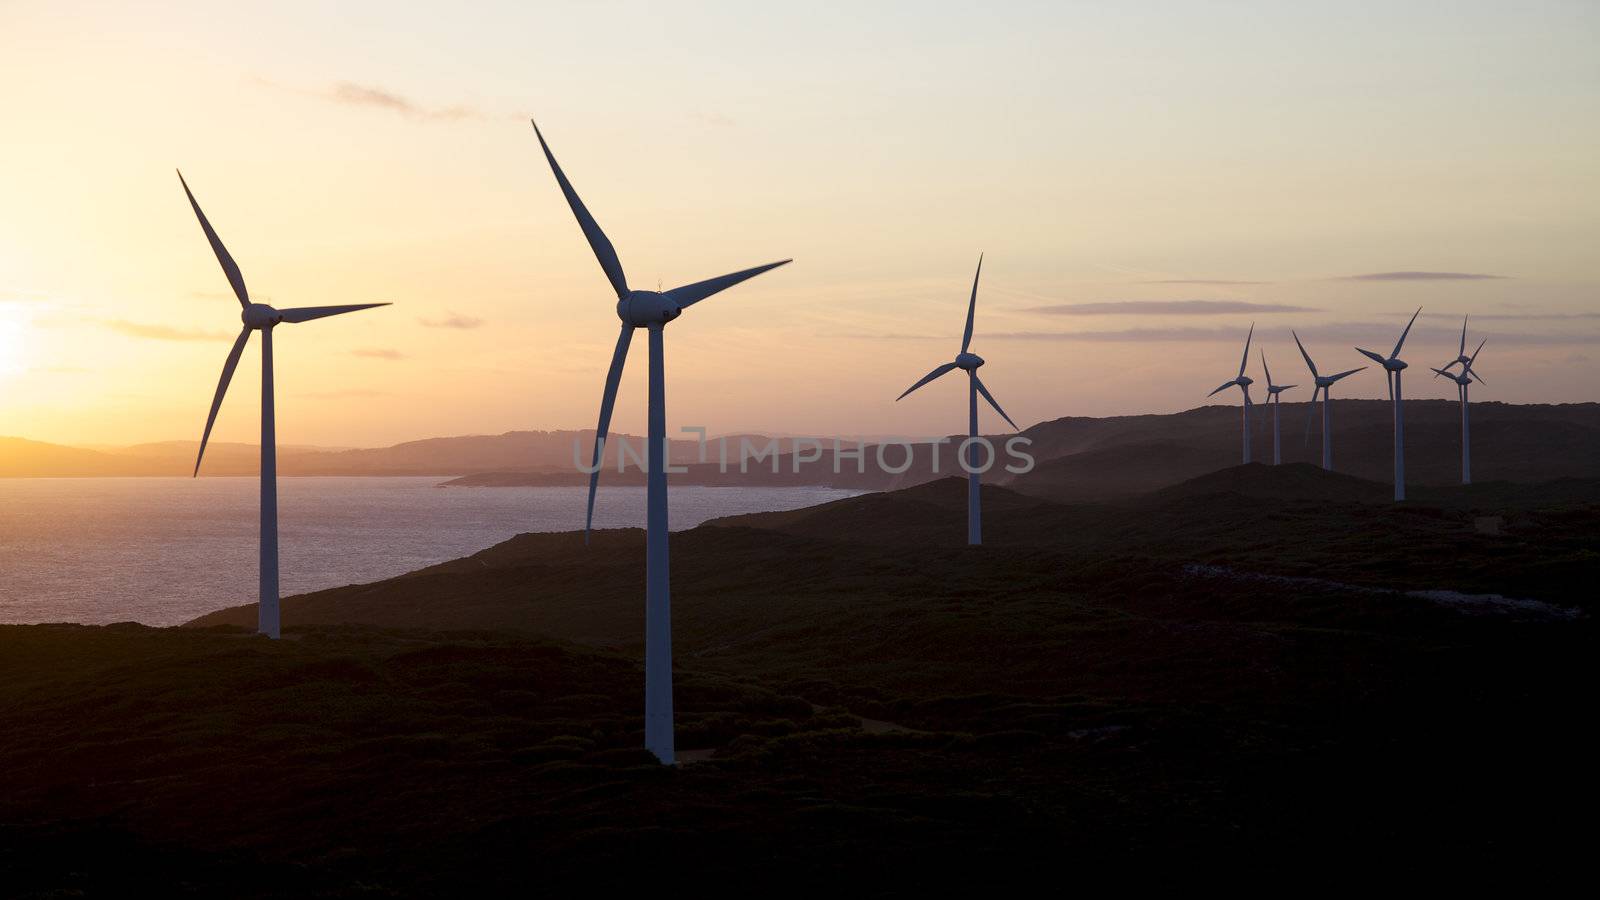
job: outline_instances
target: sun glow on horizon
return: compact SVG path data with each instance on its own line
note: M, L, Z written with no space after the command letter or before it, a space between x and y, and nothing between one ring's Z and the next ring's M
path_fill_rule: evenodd
M281 331L276 347L282 441L366 447L440 435L593 427L616 324L614 298L543 160L527 117L530 112L637 285L677 285L791 256L796 262L696 307L668 332L669 426L798 434L938 434L962 430L961 410L946 402L893 403L962 324L973 264L987 251L973 346L988 361L983 378L1020 426L1061 416L1177 411L1201 405L1252 322L1276 375L1301 370L1290 327L1331 361L1384 337L1419 304L1413 365L1452 359L1463 313L1494 353L1484 400L1567 402L1590 399L1600 379L1600 274L1591 248L1600 240L1600 71L1592 62L1600 5L1537 0L1518 6L1372 4L1360 15L1336 4L1014 4L977 19L956 3L872 4L822 10L711 2L680 5L483 2L467 15L406 3L166 5L0 2L0 110L0 316L21 316L0 334L0 432L81 445L196 438L238 321L238 308L173 174L179 166L257 298L283 307L394 301L357 321ZM233 386L212 440L253 440L247 384ZM644 365L625 374L613 427L643 433ZM1352 377L1346 396L1383 398L1382 378ZM237 377L259 378L253 349Z

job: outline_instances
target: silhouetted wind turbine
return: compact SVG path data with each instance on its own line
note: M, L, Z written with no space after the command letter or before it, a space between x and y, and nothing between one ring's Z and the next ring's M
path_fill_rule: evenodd
M272 349L272 328L281 323L296 323L389 304L381 303L295 308L279 310L265 304L251 302L239 268L210 224L179 171L180 182L205 234L241 306L243 327L226 359L205 426L193 475L197 476L210 433L229 383L252 331L260 331L262 339L259 577L258 632L275 639L280 636L274 393Z
M1328 471L1332 470L1330 389L1333 384L1350 375L1363 370L1365 366L1328 376L1320 376L1315 364L1309 355L1295 332L1291 330L1292 335L1314 378L1314 390L1308 409L1308 416L1304 439L1309 440L1310 427L1315 411L1316 396L1320 392L1322 396L1322 467Z
M1464 357L1463 370L1458 374L1447 371L1455 362L1450 363L1443 369L1435 368L1436 376L1442 375L1451 378L1457 385L1461 411L1461 448L1462 484L1471 484L1470 455L1469 401L1469 386L1475 380L1481 380L1473 366L1476 357L1486 342L1486 337L1470 357Z
M1463 326L1461 333L1457 358L1446 364L1443 368L1447 370L1451 369L1458 365L1467 366L1470 362L1471 358L1465 352L1466 339L1469 315L1464 315Z
M1420 306L1407 325L1390 355L1386 358L1366 349L1356 348L1359 352L1383 366L1393 407L1394 427L1394 500L1401 501L1405 499L1403 398L1402 393L1402 374L1407 365L1398 355L1412 325L1420 313Z
M617 253L558 165L535 122L536 134L559 187L618 298L616 310L622 325L606 378L597 427L587 506L585 538L587 542L592 520L600 463L619 382L634 329L647 328L649 341L647 487L646 682L645 746L664 764L675 761L672 696L671 630L666 459L664 360L663 328L687 307L754 276L788 263L788 259L662 292L630 290Z
M1272 423L1273 435L1273 465L1281 465L1279 415L1279 407L1281 403L1280 393L1298 386L1293 384L1287 385L1274 385L1265 359L1264 350L1259 352L1267 383L1268 401L1272 408L1273 419Z
M969 352L974 326L976 294L983 259L981 254L974 280L961 347L954 361L938 366L896 398L897 402L922 386L957 368L963 369L969 375L969 437L965 443L968 454L968 545L981 545L981 505L978 448L979 443L977 398L979 394L1015 429L1017 428L983 384L976 371L985 363L985 359Z
M1238 373L1235 378L1219 386L1206 396L1212 396L1232 386L1237 386L1241 388L1243 395L1242 420L1242 435L1243 463L1248 464L1251 460L1251 405L1249 386L1254 382L1245 373L1248 357L1248 351L1253 335L1253 323L1251 324Z

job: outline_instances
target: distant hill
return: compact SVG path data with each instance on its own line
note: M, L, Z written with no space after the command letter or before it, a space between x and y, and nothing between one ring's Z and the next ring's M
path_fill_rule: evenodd
M1031 472L1017 474L997 465L984 479L1036 497L1077 502L1135 496L1238 464L1240 449L1238 406L1208 406L1173 414L1097 418L1067 417L1039 423L1020 432L1035 463ZM437 475L454 485L483 487L586 483L574 459L587 461L593 430L561 430L434 438L368 449L280 448L279 472L288 475ZM864 446L864 472L854 458L842 455L835 467L830 437L805 453L821 457L795 466L794 439L737 434L727 438L730 472L721 471L717 439L703 449L693 440L673 439L671 459L689 471L669 476L677 484L761 486L818 485L872 491L907 488L958 473L959 434L941 443L917 443L905 472L889 472L877 465L878 445ZM1600 404L1516 405L1489 402L1473 404L1474 480L1534 483L1561 478L1600 478ZM195 442L175 442L93 450L0 438L0 475L187 475L192 471ZM1384 400L1334 400L1334 459L1336 471L1374 482L1389 484L1392 468L1392 407ZM1407 477L1413 485L1451 485L1459 480L1459 407L1454 401L1414 400L1407 402ZM1281 409L1283 462L1320 463L1320 436L1315 426L1306 436L1307 403L1285 403ZM213 444L202 474L243 475L256 473L258 450L249 444ZM617 473L615 459L620 440L642 451L640 437L620 434L609 442L603 484L640 484L637 472ZM1271 460L1271 411L1261 406L1253 424L1254 458ZM742 437L759 450L775 439L779 455L754 462L738 472ZM886 463L898 467L905 459L905 448L884 445ZM1002 449L1014 434L989 435L1003 463L1014 462Z

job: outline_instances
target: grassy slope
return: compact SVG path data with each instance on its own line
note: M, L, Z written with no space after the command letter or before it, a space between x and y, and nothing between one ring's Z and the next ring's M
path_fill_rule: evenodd
M1309 861L1347 871L1395 859L1472 868L1576 851L1560 812L1591 804L1585 722L1591 622L1468 616L1409 597L1186 575L1188 560L1259 565L1270 553L1229 517L1249 519L1302 552L1396 558L1385 545L1401 536L1470 541L1471 512L1357 506L1338 515L1369 514L1364 541L1330 549L1303 539L1325 523L1327 504L1205 493L1159 499L1155 508L1063 508L995 490L988 501L991 547L961 547L961 485L949 482L673 536L679 747L718 749L713 760L664 772L639 756L642 541L639 532L604 532L587 552L576 535L531 535L401 579L289 600L290 640L273 644L221 630L51 627L0 627L0 824L0 858L43 887L105 887L110 869L83 859L87 845L161 883L176 867L198 891L299 895L322 889L405 895L571 882L628 883L659 858L671 879L705 887L779 878L784 886L895 883L1004 882L1036 867L1137 877L1210 866L1256 872ZM313 624L342 618L428 629L505 626L582 642L558 645L532 636ZM1580 505L1565 526L1521 525L1592 547L1593 512ZM870 734L856 717L893 722L912 730ZM1527 568L1542 559L1520 549L1497 565Z

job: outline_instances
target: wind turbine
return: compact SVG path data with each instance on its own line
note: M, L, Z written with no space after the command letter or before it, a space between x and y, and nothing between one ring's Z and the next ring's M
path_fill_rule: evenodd
M1458 352L1458 357L1445 365L1443 368L1447 370L1451 369L1458 365L1469 366L1471 359L1465 352L1466 337L1469 315L1464 315L1463 325Z
M620 379L634 330L643 327L649 332L648 393L646 609L646 702L645 745L664 765L675 762L672 696L671 631L667 492L663 326L677 318L689 306L752 277L792 261L787 259L661 292L630 290L616 251L566 177L534 122L535 133L560 189L617 296L616 312L622 324L607 375L597 425L587 507L585 537L587 543L592 521L600 462Z
M1407 325L1390 355L1386 358L1366 349L1356 348L1359 352L1383 366L1394 411L1394 500L1402 502L1405 498L1404 451L1404 428L1402 386L1402 374L1407 365L1398 355L1412 325L1420 313L1420 306Z
M1248 464L1251 460L1251 404L1249 387L1254 381L1244 374L1248 359L1248 351L1253 335L1253 323L1251 324L1238 373L1235 378L1219 386L1206 396L1212 396L1232 386L1237 386L1241 388L1243 395L1242 420L1242 429L1243 463Z
M984 359L968 351L973 335L977 286L981 274L982 254L980 258L974 280L960 352L953 361L937 367L896 398L896 402L928 383L957 368L965 370L969 378L969 437L964 443L968 453L968 545L981 545L981 506L978 452L979 439L977 398L979 394L1016 430L1015 424L997 403L977 374L977 369L986 363Z
M1273 431L1273 465L1281 465L1279 415L1279 407L1281 403L1280 393L1298 386L1293 384L1287 385L1275 385L1272 381L1263 350L1260 355L1267 383L1268 401L1272 407L1273 415L1272 427Z
M1462 484L1471 484L1470 454L1469 407L1469 388L1472 381L1482 379L1472 367L1476 357L1486 342L1485 338L1470 357L1463 357L1449 364L1443 369L1435 368L1436 377L1441 375L1451 378L1457 385L1461 410ZM1457 362L1462 362L1463 368L1460 373L1452 373L1449 369Z
M1295 332L1291 330L1292 335L1314 378L1314 389L1308 410L1308 416L1305 434L1308 440L1317 395L1320 391L1322 398L1322 466L1325 470L1332 471L1331 426L1330 389L1333 384L1350 375L1363 370L1365 366L1328 376L1320 376L1314 362L1309 355Z
M276 309L269 305L251 302L240 270L214 230L179 172L180 182L205 234L241 306L243 327L226 359L205 426L192 478L197 476L205 449L224 395L252 331L260 331L262 339L259 577L258 632L274 639L280 636L274 389L273 384L272 329L280 323L297 323L390 304L382 303Z

